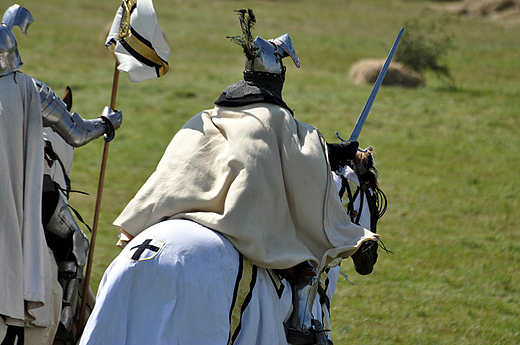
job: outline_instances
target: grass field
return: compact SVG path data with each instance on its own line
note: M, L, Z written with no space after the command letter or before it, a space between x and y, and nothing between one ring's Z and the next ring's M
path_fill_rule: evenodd
M297 70L288 59L284 98L300 120L317 126L329 142L336 141L334 131L348 137L372 87L353 85L348 76L349 66L363 58L384 58L402 25L412 19L425 24L440 21L452 36L454 47L442 62L448 66L456 82L454 88L427 74L425 88L382 87L359 139L361 146L375 145L382 190L387 194L389 207L379 226L384 243L394 254L381 253L373 274L357 276L349 259L341 266L355 286L341 280L333 304L333 339L336 344L520 344L520 235L519 231L520 191L520 21L498 22L480 18L460 17L431 8L443 2L390 0L201 1L154 0L159 21L172 50L169 73L162 78L133 85L123 73L120 78L116 107L124 112L124 122L110 146L91 286L96 290L104 270L119 251L115 246L117 230L110 224L153 171L172 136L186 120L203 109L211 108L223 89L241 78L244 59L240 48L225 37L241 33L234 9L251 7L257 16L256 34L269 39L289 32L303 66ZM29 9L36 20L25 37L15 28L25 73L44 81L60 95L68 84L74 91L74 110L88 118L97 117L110 98L114 61L104 47L105 34L121 1L94 0L90 1L30 0L19 3ZM103 142L99 140L76 150L72 176L73 188L85 191L91 195L73 195L71 203L90 224L93 215ZM4 10L12 4L2 0Z

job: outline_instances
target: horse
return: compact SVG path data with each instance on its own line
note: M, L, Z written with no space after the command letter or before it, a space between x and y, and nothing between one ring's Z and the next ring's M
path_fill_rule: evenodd
M81 222L83 221L79 213L68 204L69 193L73 192L71 185L71 172L74 155L74 149L49 127L43 127L43 135L45 143L45 160L46 172L49 176L51 181L56 187L57 193L63 193L66 206L70 207ZM72 325L65 325L61 314L58 324L53 326L56 332L53 339L53 345L65 345L72 344L77 337L80 329L79 322L80 307L82 302L85 280L81 278L76 294L72 299L73 303L69 306L63 305L61 312L64 316L69 311L72 316ZM65 240L61 240L56 237L51 235L46 232L46 238L48 245L54 252L54 259L51 265L56 265L56 272L60 263L60 258L71 254L70 241ZM43 223L47 225L48 219L54 212L56 205L44 196L43 198L42 219ZM88 290L85 315L87 319L94 306L95 297L90 286ZM72 90L67 86L62 100L66 105L69 112L72 106ZM60 282L60 288L63 288L62 272L57 277ZM61 305L67 296L63 296L62 301L53 301ZM83 277L83 271L78 276ZM83 326L87 323L85 319Z
M279 272L255 266L238 252L227 238L219 233L189 220L173 219L160 222L150 227L131 240L107 268L100 283L95 306L88 320L79 343L81 345L96 344L288 344L284 324L292 310L291 287ZM373 150L371 146L363 152L359 151L354 160L340 171L332 172L340 195L348 195L346 208L353 222L369 229L375 229L377 222L386 208L386 199L377 186L377 172L373 158ZM340 272L340 260L336 260L320 274L320 282L312 313L320 331L317 335L315 345L332 344L330 328L330 302L333 297ZM352 257L356 271L361 274L370 274L377 258L377 244L360 248Z

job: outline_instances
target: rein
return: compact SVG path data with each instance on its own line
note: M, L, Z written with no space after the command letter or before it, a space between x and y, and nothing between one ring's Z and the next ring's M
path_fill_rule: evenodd
M360 225L361 215L363 211L364 198L366 198L370 214L371 231L377 234L377 224L379 219L381 219L386 212L387 208L387 198L383 191L377 186L377 175L370 173L366 173L359 176L356 175L358 178L360 186L358 186L354 192L352 192L348 179L341 175L342 185L339 195L341 199L346 191L349 202L347 205L347 212L354 224ZM378 244L386 253L391 253L380 240ZM354 209L354 201L359 197L360 201L358 210Z
M372 180L366 176L368 174L364 174L358 177L360 184L353 193L348 182L348 179L342 176L342 187L340 193L341 198L346 190L348 198L347 210L351 218L352 222L358 225L360 224L360 220L363 209L364 199L366 198L370 212L371 226L371 231L376 233L377 225L378 220L384 215L387 209L387 198L383 191L369 181ZM355 210L354 207L354 202L359 196L359 209Z
M71 181L66 171L65 166L61 159L54 151L52 146L52 142L48 140L44 140L45 144L44 150L45 158L47 163L51 168L54 162L58 162L60 166L66 184L66 188L64 188L57 183L53 181L55 188L63 193L67 200L69 199L70 193L78 193L88 195L88 193L82 191L76 190L71 189ZM79 212L74 208L70 205L67 205L75 215L80 222L85 225L89 232L92 232L91 228L84 220Z

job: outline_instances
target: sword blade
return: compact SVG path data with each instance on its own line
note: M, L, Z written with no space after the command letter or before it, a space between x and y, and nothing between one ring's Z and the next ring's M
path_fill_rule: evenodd
M397 37L380 72L367 101L348 140L351 141L357 141L364 124L380 87L388 69L390 63L396 50L404 30L402 27Z

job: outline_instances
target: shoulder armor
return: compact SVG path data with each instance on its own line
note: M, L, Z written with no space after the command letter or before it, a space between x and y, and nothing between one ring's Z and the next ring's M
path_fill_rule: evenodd
M60 120L62 116L66 115L71 116L67 109L66 104L46 85L40 81L36 81L36 83L40 97L42 117L44 126L47 127L51 126L56 123Z

